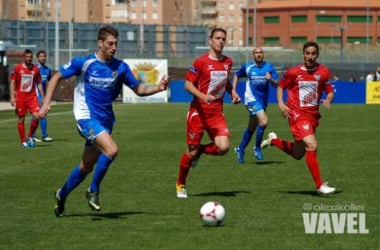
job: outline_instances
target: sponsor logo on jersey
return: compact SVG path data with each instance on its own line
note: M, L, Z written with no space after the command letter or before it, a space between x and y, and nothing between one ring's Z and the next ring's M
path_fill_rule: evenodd
M197 71L195 67L193 66L191 66L189 70L191 72L195 74L197 73Z

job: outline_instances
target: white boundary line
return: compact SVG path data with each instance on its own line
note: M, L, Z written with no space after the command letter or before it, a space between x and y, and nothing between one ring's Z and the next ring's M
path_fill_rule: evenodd
M66 111L64 112L60 112L56 113L48 114L48 117L62 115L62 114L66 114L70 113L73 114L73 111ZM17 121L17 117L13 119L1 120L0 119L0 124L10 122L15 122Z

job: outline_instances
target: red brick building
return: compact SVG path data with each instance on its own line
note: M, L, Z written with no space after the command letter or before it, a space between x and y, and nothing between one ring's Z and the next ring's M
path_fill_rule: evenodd
M329 44L337 46L344 46L348 44L367 44L373 46L380 45L380 0L291 0L287 1L281 0L254 0L249 7L248 12L246 8L242 7L243 19L243 36L244 44L250 46L273 46L296 47L308 40L315 40L320 43Z

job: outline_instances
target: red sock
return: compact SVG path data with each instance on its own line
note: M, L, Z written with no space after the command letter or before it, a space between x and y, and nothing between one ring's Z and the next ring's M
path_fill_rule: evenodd
M323 184L320 173L318 160L317 157L317 151L306 151L306 162L310 172L316 185L317 189Z
M39 124L39 120L32 119L30 125L29 134L28 132L28 137L32 137L32 136L35 132L37 129Z
M211 144L203 145L202 146L202 153L204 153L210 155L220 155L220 151L219 150L214 143L209 143Z
M22 143L26 142L25 137L25 129L24 122L18 122L17 125L17 127L19 135L21 142Z
M177 184L181 184L185 185L186 183L186 179L188 175L191 165L192 160L186 151L182 156L181 159L179 169L178 179L177 180Z
M276 146L283 151L290 155L292 154L293 142L285 141L279 138L276 138L271 140L271 144Z

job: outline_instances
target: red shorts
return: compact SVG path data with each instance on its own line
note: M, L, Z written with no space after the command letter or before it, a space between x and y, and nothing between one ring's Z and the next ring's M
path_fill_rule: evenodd
M301 140L306 137L306 136L315 134L316 129L318 125L318 120L316 119L312 119L309 117L301 116L294 120L289 119L289 126L292 132L294 139L297 141Z
M16 109L15 111L16 115L21 116L25 116L28 112L29 111L32 113L39 112L40 108L40 107L37 96L35 93L31 93L26 95L18 94L16 97Z
M230 135L224 115L222 112L218 112L205 115L199 113L196 109L192 108L188 111L187 118L187 131L186 135L187 139L187 144L192 145L200 145L204 132L206 130L212 142L216 136L225 136L230 137Z

